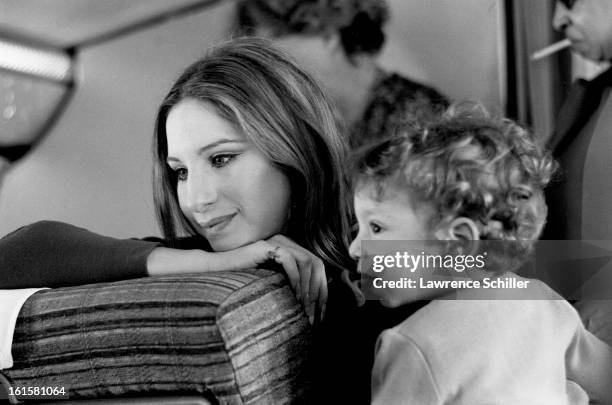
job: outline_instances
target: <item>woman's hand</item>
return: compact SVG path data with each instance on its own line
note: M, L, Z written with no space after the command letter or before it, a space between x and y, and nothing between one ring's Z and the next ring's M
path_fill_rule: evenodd
M319 315L321 320L324 316L328 294L327 279L324 265L322 260L312 253L283 235L276 235L265 241L273 247L271 256L273 260L282 265L285 270L298 299L302 302L308 316L311 324L314 324L315 316ZM317 314L317 306L320 312Z
M283 235L276 235L266 240L256 242L230 251L212 253L213 260L211 269L222 270L252 268L262 264L268 260L272 260L281 265L285 271L299 301L301 301L308 316L310 323L314 323L315 316L319 315L323 319L328 294L326 273L322 260L309 251ZM319 314L315 313L318 305Z
M269 260L273 260L282 266L286 273L298 299L302 302L311 324L314 323L316 308L318 304L321 319L324 315L328 292L326 274L322 260L306 249L302 247L283 235L276 235L269 239L253 243L233 250L222 252L209 252L198 250L179 250L161 247L154 250L148 258L147 265L149 275L173 274L199 272L235 270L254 268Z

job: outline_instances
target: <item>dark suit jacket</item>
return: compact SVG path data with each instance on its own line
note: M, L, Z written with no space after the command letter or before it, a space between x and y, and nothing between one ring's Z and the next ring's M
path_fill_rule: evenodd
M564 155L572 144L577 141L590 143L592 141L582 137L591 135L582 131L592 116L599 108L604 90L612 86L612 68L590 81L578 80L571 86L570 91L559 113L556 128L548 143L549 148L561 165L546 191L546 198L549 209L547 224L540 239L581 239L582 213L580 201L576 199L582 187L583 176L581 171L584 164L579 159L585 159L587 155L582 155L577 151L586 146L581 146L569 155Z
M591 81L580 79L573 84L567 98L560 110L555 131L548 143L548 147L553 151L553 155L556 157L563 153L568 146L576 137L592 115L598 108L600 103L602 94L607 87L612 87L612 67Z

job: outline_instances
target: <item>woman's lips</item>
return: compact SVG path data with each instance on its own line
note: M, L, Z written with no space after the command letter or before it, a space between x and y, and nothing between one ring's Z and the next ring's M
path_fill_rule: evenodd
M207 236L213 235L219 233L225 229L236 215L236 213L231 214L217 217L210 220L205 223L201 224L202 227Z

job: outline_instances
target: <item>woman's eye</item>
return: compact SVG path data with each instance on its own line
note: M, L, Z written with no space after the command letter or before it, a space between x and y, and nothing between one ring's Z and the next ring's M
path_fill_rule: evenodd
M178 182L179 181L185 181L187 178L187 169L181 168L174 170L175 175L176 174Z
M217 168L225 166L228 163L237 155L231 154L219 154L211 157L211 163L213 167L217 167Z
M370 227L371 232L374 234L376 234L382 231L382 229L378 224L374 223L370 223L369 227Z

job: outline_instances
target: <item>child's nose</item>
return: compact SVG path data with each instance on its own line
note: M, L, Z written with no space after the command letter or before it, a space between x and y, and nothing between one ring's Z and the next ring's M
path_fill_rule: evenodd
M359 260L361 256L361 239L357 236L352 242L350 245L349 250L350 257L354 260Z

